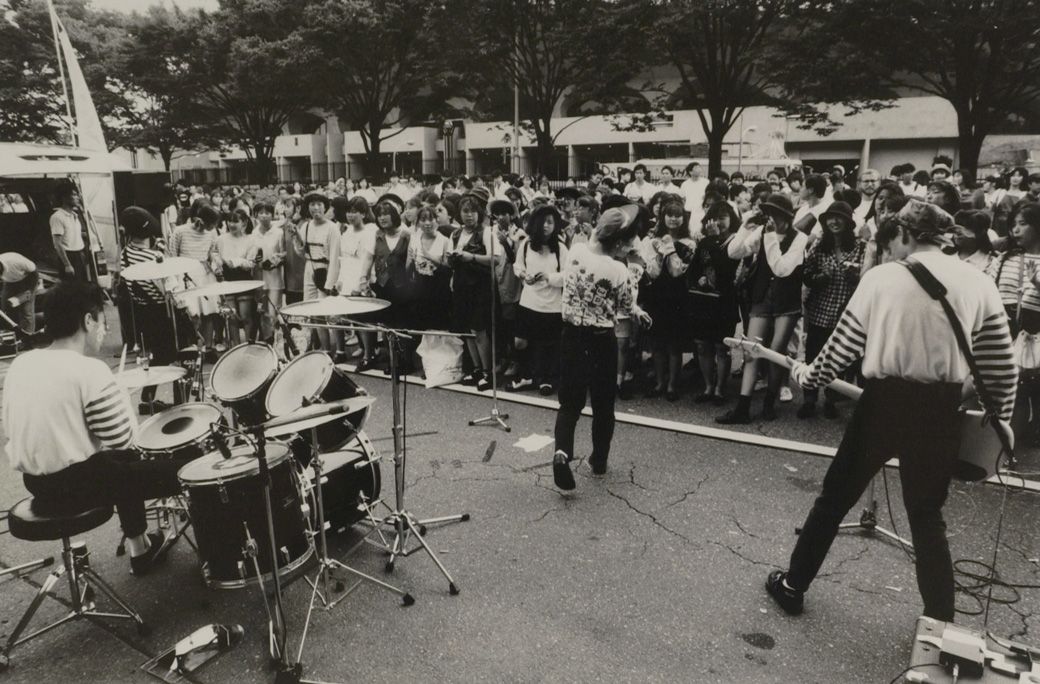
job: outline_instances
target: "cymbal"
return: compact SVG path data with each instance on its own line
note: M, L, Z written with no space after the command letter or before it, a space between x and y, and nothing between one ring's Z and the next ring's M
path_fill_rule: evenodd
M164 257L162 262L150 261L131 265L120 271L120 277L130 281L163 279L168 277L182 275L191 271L200 269L201 265L198 260L184 257Z
M351 316L379 311L389 307L391 302L385 300L371 297L331 296L322 299L307 301L289 305L282 308L281 313L287 316L316 317Z
M184 368L173 366L152 366L148 368L134 368L115 375L116 381L123 387L129 390L139 389L148 386L162 384L175 381L184 377L187 372Z
M226 281L213 283L187 290L178 293L178 295L191 295L199 297L217 297L244 294L263 287L263 281L259 280L243 280L241 281Z
M339 401L312 405L272 419L263 424L266 437L277 437L302 432L337 419L342 419L345 414L352 413L359 411L375 403L375 398L368 396L359 396Z

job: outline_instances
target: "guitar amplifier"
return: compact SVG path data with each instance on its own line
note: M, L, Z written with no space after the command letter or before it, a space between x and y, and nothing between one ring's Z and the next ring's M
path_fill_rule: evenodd
M911 653L910 670L903 675L903 682L938 684L971 683L984 684L1040 684L1040 649L972 629L922 616L918 620ZM958 665L959 675L955 681L953 674L954 663Z

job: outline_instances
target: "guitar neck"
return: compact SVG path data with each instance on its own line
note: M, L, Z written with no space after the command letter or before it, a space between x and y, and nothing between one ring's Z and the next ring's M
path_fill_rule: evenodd
M752 340L727 337L724 341L726 345L732 348L738 347L757 358L761 358L789 369L793 367L794 361L789 357L764 346L760 343ZM858 399L862 393L863 389L845 381L836 379L826 386L830 389L853 399Z

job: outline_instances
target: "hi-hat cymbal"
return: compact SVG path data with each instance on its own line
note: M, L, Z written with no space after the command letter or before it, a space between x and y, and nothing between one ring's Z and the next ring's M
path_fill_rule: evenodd
M263 424L266 437L277 437L302 432L342 417L346 414L357 412L375 403L375 398L368 396L358 396L339 401L312 405L272 419Z
M183 378L186 374L186 369L175 366L152 366L148 368L136 368L124 371L115 375L116 381L123 387L129 390L133 390L149 386L172 382Z
M288 316L321 318L326 317L359 315L379 311L390 306L390 302L385 300L371 297L333 296L321 299L302 302L286 306L281 309L282 314Z
M169 277L181 275L202 268L199 260L183 257L164 257L163 261L159 262L153 261L139 263L131 265L120 271L120 275L123 279L131 281L163 279Z
M177 294L180 295L189 295L199 297L212 297L229 296L247 293L259 289L263 287L263 281L259 280L243 280L241 281L229 281L217 282L184 291Z

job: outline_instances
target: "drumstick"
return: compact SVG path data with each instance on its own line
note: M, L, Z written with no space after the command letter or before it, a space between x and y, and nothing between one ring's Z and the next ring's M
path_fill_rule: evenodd
M124 370L126 360L127 352L127 345L128 344L124 343L122 350L118 372L118 374L122 374Z

